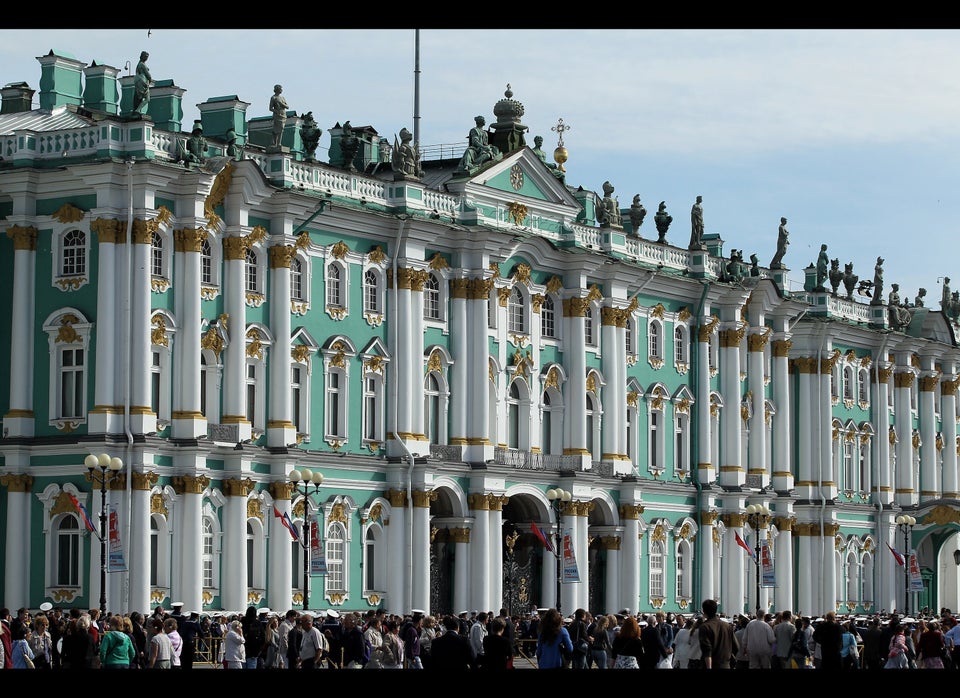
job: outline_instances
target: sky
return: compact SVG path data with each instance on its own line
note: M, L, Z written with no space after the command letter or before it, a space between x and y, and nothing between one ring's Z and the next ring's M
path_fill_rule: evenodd
M143 49L154 80L170 79L183 90L184 131L200 116L195 104L229 94L249 103L247 118L267 116L274 83L281 84L290 109L300 114L310 111L324 131L316 157L325 161L331 127L342 122L372 127L391 143L402 128L419 129L421 147L446 143L459 156L477 114L494 124L493 107L510 84L514 99L523 104L528 143L541 134L548 155L557 144L556 126L562 118L568 184L599 193L609 180L622 209L638 194L648 212L640 236L656 239L653 216L662 200L673 219L667 241L685 248L690 236L689 211L698 195L702 196L705 233L720 233L725 256L736 248L768 265L774 255L780 217L788 218L789 244L784 260L791 288L802 287L805 268L814 263L821 246L865 280L872 280L875 260L883 256L885 291L898 282L902 298L912 300L921 286L927 290L926 305L938 308L943 276L959 280L957 222L960 218L960 29L421 29L408 29L155 29L147 27L99 29L0 29L0 84L22 82L39 91L40 56L54 52L132 72Z

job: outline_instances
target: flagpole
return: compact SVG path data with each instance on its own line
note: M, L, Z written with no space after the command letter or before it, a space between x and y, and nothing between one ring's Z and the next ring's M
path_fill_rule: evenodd
M549 489L546 493L546 497L550 502L555 512L557 531L555 556L556 554L556 608L562 619L561 602L561 594L562 566L563 562L562 553L564 544L563 540L561 512L561 505L572 500L572 493L557 487L556 489Z

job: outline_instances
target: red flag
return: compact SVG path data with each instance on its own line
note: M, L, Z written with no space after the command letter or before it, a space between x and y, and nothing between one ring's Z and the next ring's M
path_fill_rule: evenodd
M282 513L274 505L274 516L281 519L282 524L290 533L294 541L299 541L299 537L293 524L286 512Z
M531 522L531 529L534 534L540 541L548 551L553 552L553 548L550 543L543 530L538 527L534 522Z
M96 532L96 528L90 519L84 506L73 494L69 494L69 497L73 505L81 517L87 529L91 532Z
M754 552L744 541L740 536L738 532L735 531L735 535L736 543L741 547L748 553L750 554L751 558L754 556Z
M895 558L898 566L904 566L905 562L904 557L895 549L887 542L887 546Z

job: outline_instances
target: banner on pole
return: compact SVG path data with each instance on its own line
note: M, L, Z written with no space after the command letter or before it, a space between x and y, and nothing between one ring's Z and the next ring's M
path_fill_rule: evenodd
M327 574L325 557L320 539L319 526L316 518L314 517L309 520L311 540L310 547L311 547L310 574L313 576Z
M572 545L572 529L564 529L562 542L563 560L562 583L580 583L580 578L574 552Z
M909 551L909 573L910 581L909 590L912 592L922 592L924 588L917 558L915 551Z
M127 570L120 537L118 515L117 511L110 507L108 516L109 540L108 572L118 572Z
M760 551L762 575L761 580L761 587L776 587L774 567L768 541L761 539L760 544Z

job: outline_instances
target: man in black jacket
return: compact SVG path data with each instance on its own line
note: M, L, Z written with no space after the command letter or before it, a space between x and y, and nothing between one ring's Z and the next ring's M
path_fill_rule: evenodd
M442 622L445 632L432 640L431 647L431 661L428 669L454 670L469 669L473 667L474 657L468 638L459 633L460 624L457 618L451 615L445 615Z
M843 629L836 621L836 615L834 611L828 611L825 615L823 621L817 625L813 633L813 640L820 645L821 659L819 669L841 669L841 654Z
M641 628L641 634L640 638L644 651L643 659L639 660L641 669L647 668L651 669L655 669L660 661L673 651L664 645L658 622L658 615L651 613L646 616L647 624Z

